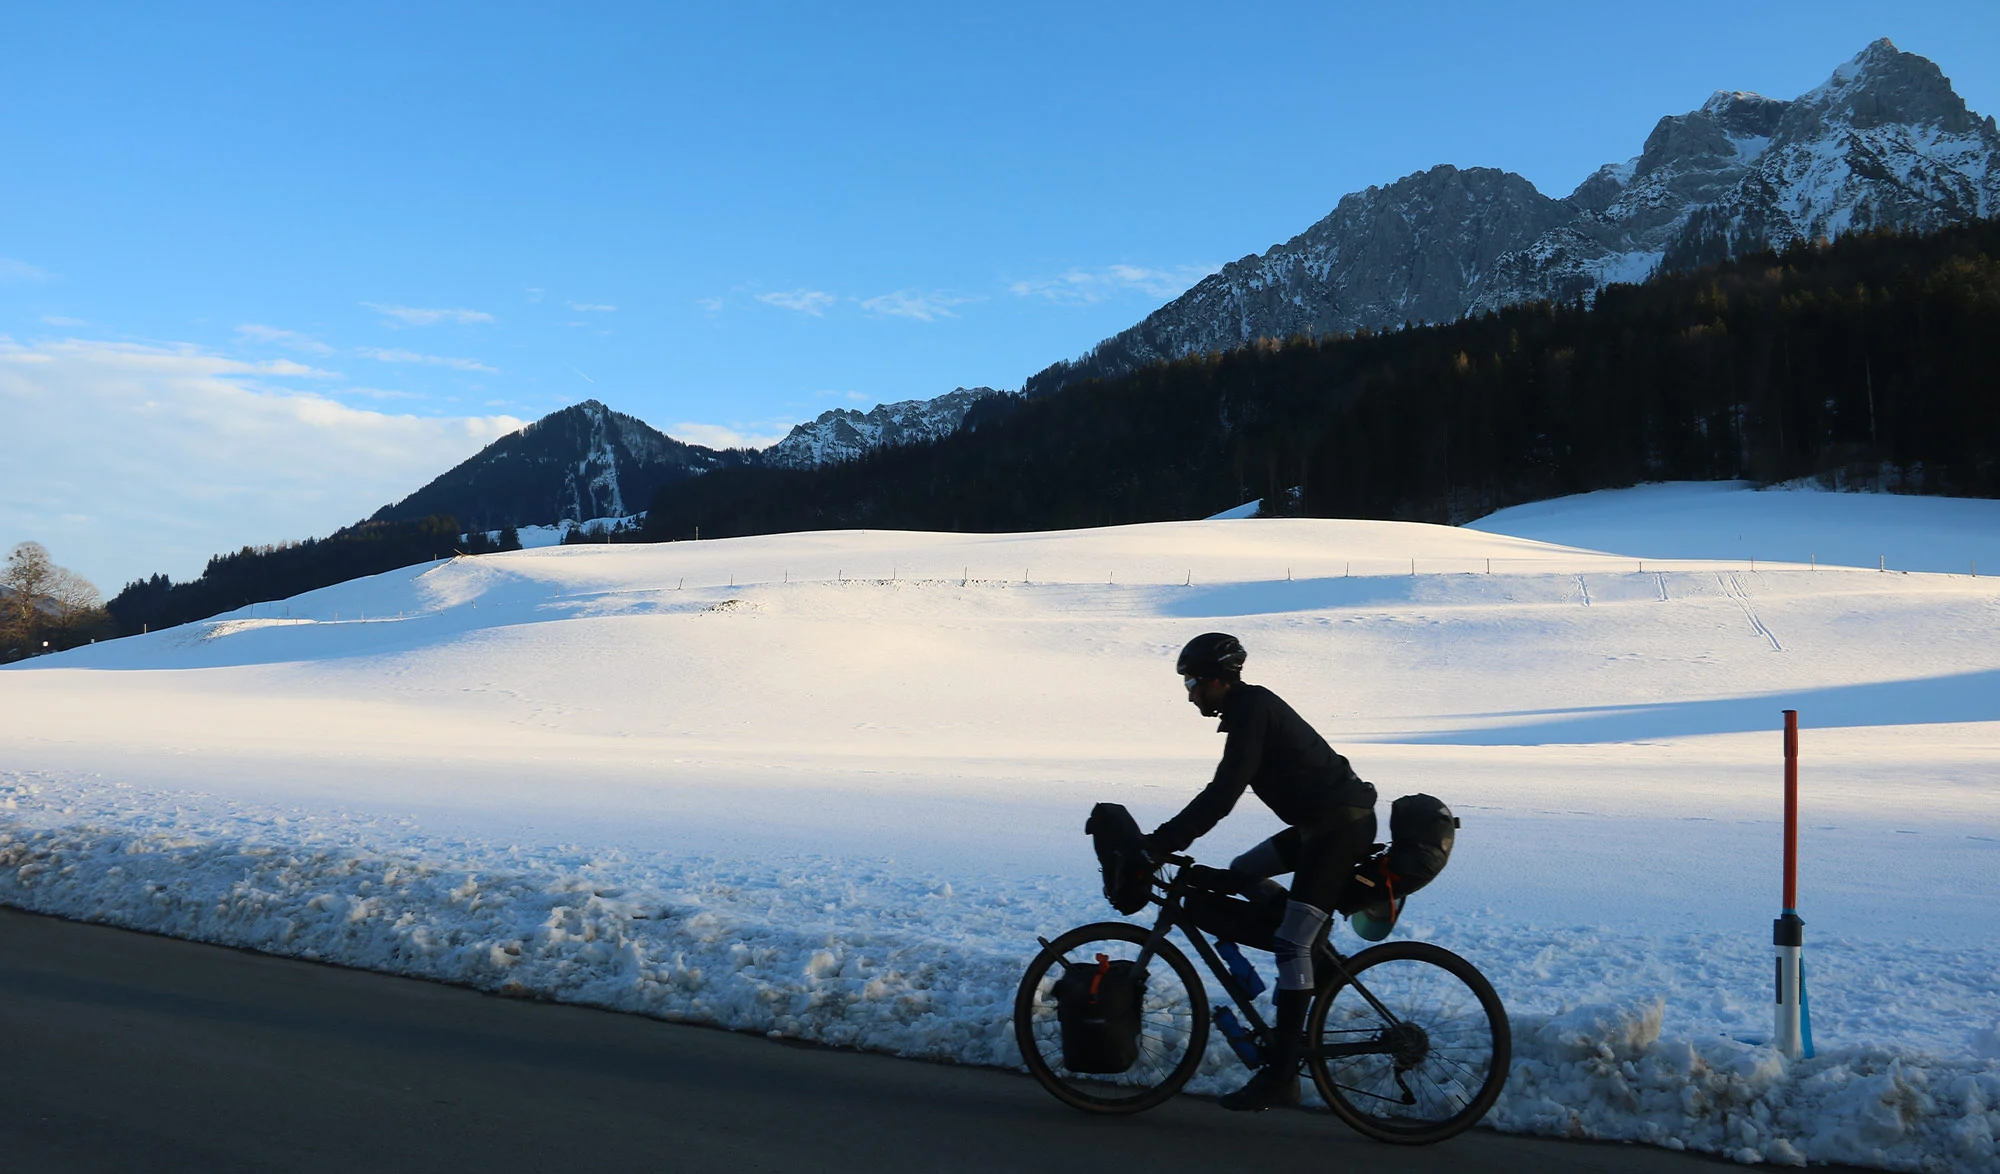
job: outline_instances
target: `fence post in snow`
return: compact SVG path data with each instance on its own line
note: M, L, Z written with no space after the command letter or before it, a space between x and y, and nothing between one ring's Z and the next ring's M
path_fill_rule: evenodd
M1798 711L1784 710L1784 759L1783 910L1774 923L1775 973L1776 977L1774 1047L1790 1059L1814 1056L1802 959L1803 923L1797 912L1798 742Z

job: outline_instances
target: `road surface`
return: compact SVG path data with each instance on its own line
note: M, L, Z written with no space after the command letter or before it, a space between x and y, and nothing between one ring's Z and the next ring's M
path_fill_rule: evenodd
M1059 1105L1026 1076L770 1042L762 1038L559 1005L512 1000L451 987L0 910L0 1167L13 1174L170 1171L573 1171L1088 1171L1191 1171L1308 1170L1542 1174L1716 1170L1707 1159L1638 1147L1566 1143L1474 1132L1441 1146L1411 1150L1367 1142L1321 1111L1226 1114L1210 1101L1185 1096L1138 1118L1096 1119Z

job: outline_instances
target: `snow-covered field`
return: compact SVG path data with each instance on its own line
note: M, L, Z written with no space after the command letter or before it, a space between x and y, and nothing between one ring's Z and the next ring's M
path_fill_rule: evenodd
M1836 1160L1911 1169L1995 1170L2000 1101L2000 579L1965 574L2000 533L2000 503L1656 486L1523 508L1464 529L1375 522L1240 519L1014 536L834 533L650 546L558 546L407 569L174 630L79 650L0 674L0 900L33 909L459 982L928 1057L1012 1064L1009 1000L1036 936L1107 916L1081 823L1092 801L1117 800L1156 823L1202 786L1222 742L1186 704L1171 662L1186 637L1219 627L1251 648L1248 676L1285 695L1389 797L1422 789L1450 801L1465 821L1451 869L1415 901L1399 932L1456 948L1493 977L1515 1017L1517 1066L1490 1123L1504 1129L1643 1140L1777 1162ZM1777 914L1782 708L1804 724L1802 888L1818 1058L1789 1065L1755 1043L1771 1030L1770 920ZM1274 828L1249 799L1196 852L1219 862ZM1196 1088L1229 1088L1244 1072L1218 1043ZM1812 540L1811 550L1745 550L1738 534Z

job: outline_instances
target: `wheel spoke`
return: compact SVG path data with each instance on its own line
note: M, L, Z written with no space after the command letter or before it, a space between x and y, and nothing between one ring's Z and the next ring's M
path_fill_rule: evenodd
M1396 943L1380 949L1347 983L1332 991L1315 1011L1319 1047L1308 1057L1324 1095L1342 1117L1369 1136L1391 1141L1434 1141L1458 1132L1483 1115L1505 1078L1505 1017L1496 1021L1497 998L1471 965L1441 949L1417 943ZM1375 996L1393 1019L1387 1019L1363 995L1357 984ZM1381 1051L1346 1051L1379 1040Z

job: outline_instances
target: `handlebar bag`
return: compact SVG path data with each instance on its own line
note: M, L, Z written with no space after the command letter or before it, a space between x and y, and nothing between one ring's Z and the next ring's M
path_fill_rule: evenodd
M1094 806L1083 830L1092 837L1102 873L1104 896L1122 914L1131 915L1144 908L1150 900L1153 869L1145 857L1141 846L1143 837L1135 820L1122 804L1099 803Z
M1073 963L1067 959L1060 960L1065 972L1052 986L1060 1029L1064 1067L1073 1072L1088 1074L1122 1074L1136 1063L1146 976L1129 960L1114 961L1100 953L1092 963Z

